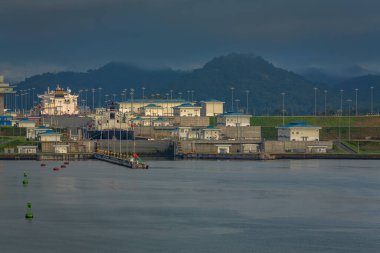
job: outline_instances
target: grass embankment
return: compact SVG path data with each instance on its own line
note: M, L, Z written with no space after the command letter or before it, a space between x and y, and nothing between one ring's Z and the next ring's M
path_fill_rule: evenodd
M36 142L33 142L26 140L26 138L22 136L0 136L0 152L4 152L4 148L15 148L16 146L27 145L36 145Z
M344 141L344 144L351 148L353 150L357 153L368 154L379 154L380 152L380 141L376 140L370 141L356 140L352 140L350 141Z
M361 116L355 117L341 116L343 117L335 116L316 116L318 117L310 116L288 116L284 118L285 124L292 122L301 121L317 126L321 126L320 136L320 140L349 139L349 133L351 133L351 139L380 139L380 116ZM276 126L282 125L283 119L279 116L257 116L251 118L251 125L262 126L262 136L266 139L277 139L277 133Z
M26 136L26 128L15 127L11 126L1 126L0 129L0 136Z
M324 127L337 127L342 126L362 127L364 126L369 127L380 126L380 116L350 116L352 117L344 116L315 116L288 116L284 117L284 124L292 122L298 122L302 121L313 125ZM283 120L281 116L256 116L251 118L251 125L254 125L268 127L275 127L283 124Z

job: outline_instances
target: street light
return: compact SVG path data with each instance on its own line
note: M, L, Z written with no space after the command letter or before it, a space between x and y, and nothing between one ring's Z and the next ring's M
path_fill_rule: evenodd
M173 97L173 90L170 90L170 98L172 101Z
M87 108L87 104L88 98L87 96L88 92L87 94L88 90L89 89L85 89L85 100L86 110Z
M343 116L343 94L344 90L342 88L340 91L340 112Z
M131 113L134 113L133 103L133 99L134 91L135 91L132 87L130 90L131 100Z
M234 102L233 104L234 98L234 89L236 88L232 87L230 88L231 90L231 112L235 111L234 110Z
M35 104L35 98L34 94L35 88L32 88L33 104L34 107Z
M142 87L142 102L143 102L142 106L144 109L145 105L145 99L144 101L145 97L145 87Z
M358 116L358 88L355 88L355 115Z
M246 94L246 114L248 114L249 102L249 93L250 91L249 90L245 90Z
M100 86L98 89L98 107L100 108L102 104L102 100L101 102L102 98L101 93L102 89Z
M182 96L182 92L178 92L179 98L180 100Z
M370 107L371 111L371 115L373 115L373 91L374 87L372 86L370 87L371 95L371 109Z
M235 99L236 105L236 112L239 112L239 105L240 99Z
M349 133L348 131L349 140L351 140L351 134L350 123L351 125L350 120L351 105L352 100L350 99L345 100L348 102L348 109L349 123Z
M327 92L329 91L325 90L324 91L324 115L327 116Z
M317 116L317 92L318 88L314 87L314 101L315 99L314 104L314 116Z
M96 109L95 108L95 90L97 89L93 88L91 89L92 93L92 110Z
M285 116L285 97L286 93L282 92L284 93L281 93L282 97L282 122L284 126L285 124L284 118Z
M169 104L168 106L169 101L168 103L169 97L169 93L164 94L166 95L167 104L166 108L167 106L167 118L169 115Z

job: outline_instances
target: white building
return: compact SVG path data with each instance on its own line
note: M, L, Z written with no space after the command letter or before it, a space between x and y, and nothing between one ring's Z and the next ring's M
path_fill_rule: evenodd
M96 130L120 129L126 130L130 128L130 124L129 119L127 114L118 110L118 105L114 103L107 104L107 108L100 108L96 109L96 113L94 117L94 126Z
M17 150L19 154L36 154L37 152L37 146L17 146Z
M27 131L27 136L25 136L29 139L36 139L38 135L38 134L48 131L52 131L52 129L45 126L38 126L40 127L32 128L28 128Z
M131 121L131 125L132 127L143 126L151 126L153 121L153 119L151 118L142 117L138 116L139 117L132 118Z
M191 127L179 127L173 132L173 136L180 140L185 140L198 139L199 135L199 132L195 130Z
M169 126L171 125L170 121L166 118L158 118L153 120L152 121L152 125L156 127L156 126L158 127L165 126Z
M226 154L230 153L230 149L231 145L227 144L217 144L215 145L217 148L217 153L220 154Z
M224 109L224 103L226 102L215 100L206 100L208 101L203 101L200 103L202 108L201 109L201 116L216 116L223 113Z
M38 140L42 142L60 142L61 140L61 134L57 133L53 131L48 131L38 134Z
M32 120L20 120L16 122L16 126L26 128L34 128L36 125L36 121Z
M313 126L308 124L304 122L294 122L288 124L277 127L278 131L278 140L281 141L319 141L319 131L322 127Z
M37 95L41 100L41 115L78 115L79 111L77 101L78 95L73 95L69 89L65 90L58 86L55 90L51 91L49 90L42 95Z
M180 105L175 107L174 106L173 114L174 112L174 116L185 117L200 117L201 108L200 106L196 106L190 103L184 103Z
M154 105L162 107L162 116L173 116L173 108L180 105L184 103L189 103L184 100L180 99L136 99L132 100L128 100L124 102L119 102L119 110L123 112L141 114L143 114L144 109L143 108L149 104L154 104Z
M217 125L220 126L238 126L242 127L246 126L250 126L250 119L252 116L253 115L244 114L236 112L227 112L229 113L224 113L217 116Z
M153 104L149 104L144 107L141 108L141 113L145 116L158 117L163 116L163 108L164 107Z
M208 126L207 128L201 129L200 134L200 139L207 140L218 140L220 139L220 135L221 129L216 128L212 126Z
M58 145L53 145L54 149L54 153L58 153L60 154L64 153L68 153L68 149L69 145L60 144Z

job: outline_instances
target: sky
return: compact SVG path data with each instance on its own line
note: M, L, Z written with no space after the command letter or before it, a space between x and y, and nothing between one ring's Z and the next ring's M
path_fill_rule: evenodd
M380 1L375 0L210 0L21 0L0 0L0 72L12 80L21 80L28 76L49 71L60 71L64 70L83 71L101 66L111 61L121 61L149 67L170 67L174 69L191 69L200 67L212 58L233 52L244 53L254 53L285 69L296 70L310 68L321 68L336 71L353 66L358 66L375 71L380 70L380 14Z

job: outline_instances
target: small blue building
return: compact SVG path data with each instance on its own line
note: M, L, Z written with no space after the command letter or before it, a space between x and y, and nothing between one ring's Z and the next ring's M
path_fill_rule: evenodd
M12 126L12 124L13 116L7 115L1 115L0 118L0 126Z

